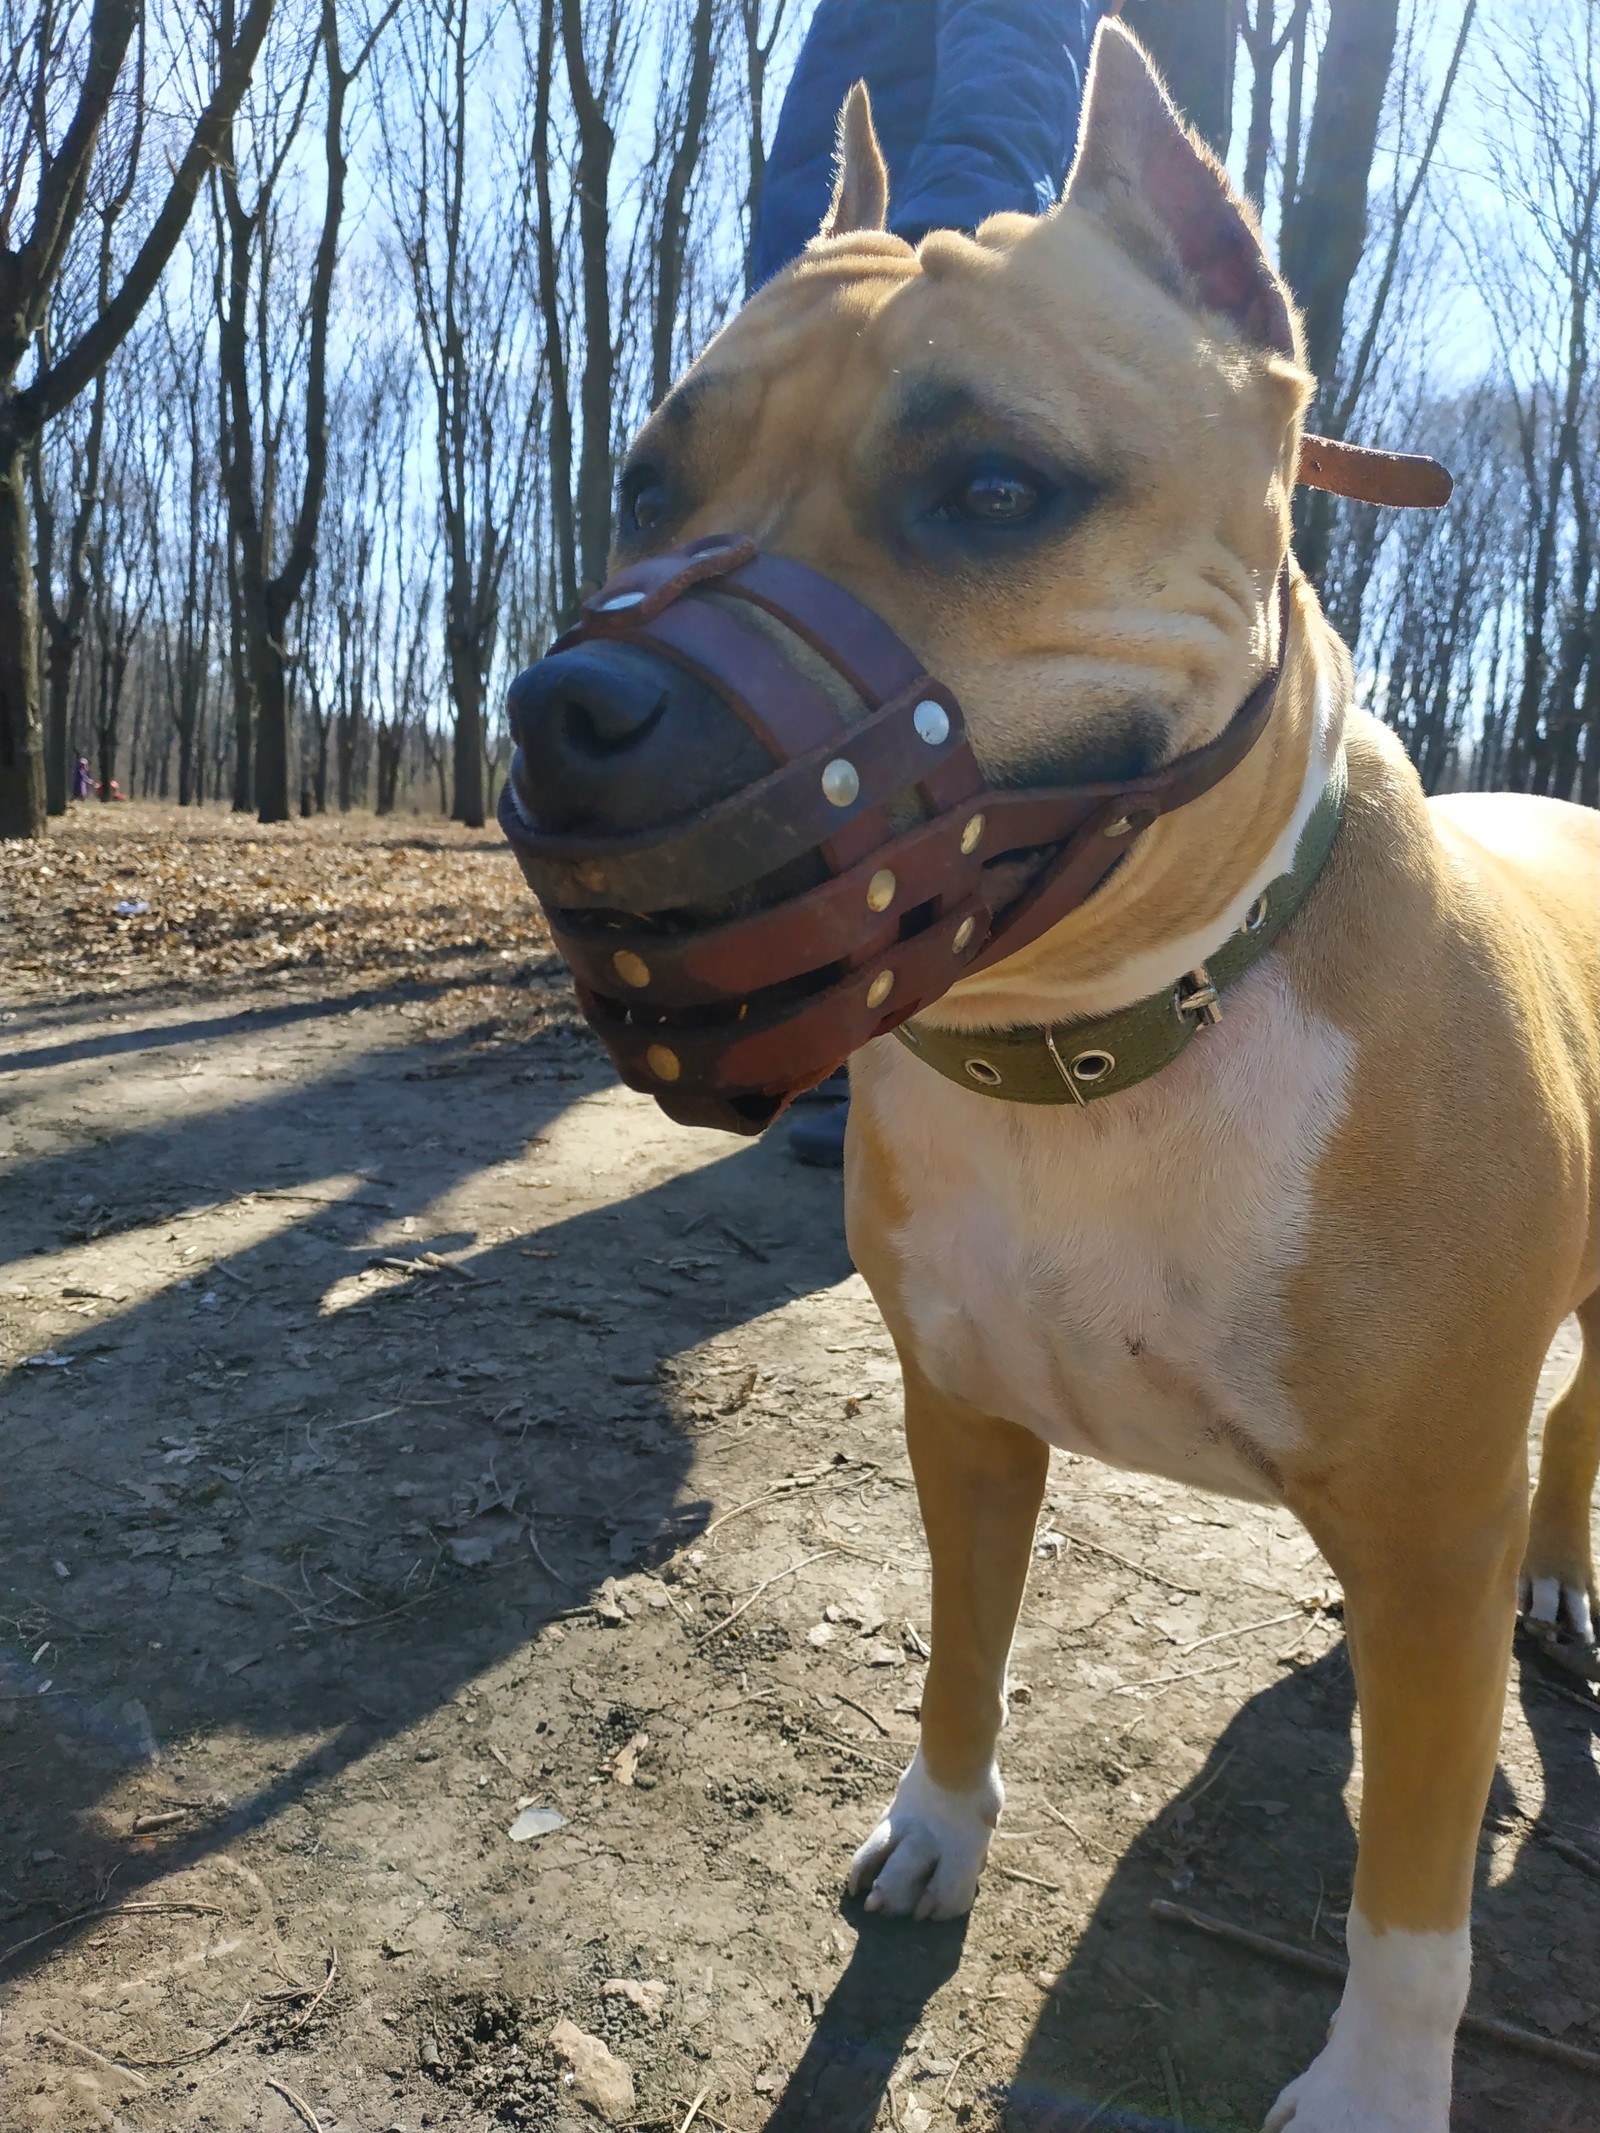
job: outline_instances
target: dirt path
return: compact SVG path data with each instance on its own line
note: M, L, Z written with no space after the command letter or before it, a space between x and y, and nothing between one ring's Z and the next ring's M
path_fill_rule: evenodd
M1350 1675L1327 1572L1292 1520L1060 1459L1016 1654L1007 1823L971 1921L940 1929L887 1926L840 1902L841 1872L909 1750L928 1628L926 1578L887 1338L840 1241L838 1181L792 1167L778 1147L681 1132L611 1081L492 839L371 825L258 834L143 816L81 826L5 878L38 937L0 1023L4 1166L0 1547L0 2096L7 2127L349 2133L594 2126L549 2039L563 2017L610 2045L636 2087L619 2119L655 2133L713 2130L1248 2128L1320 2040L1333 1989L1150 1921L1161 1895L1335 1954L1352 1863ZM1481 1877L1478 2005L1600 2053L1600 1902L1592 1879L1532 1829L1600 1850L1596 1707L1531 1671L1512 1700ZM1469 2041L1461 2050L1458 2130L1560 2133L1600 2122L1600 2081ZM562 1826L513 1842L524 1809L554 1809Z

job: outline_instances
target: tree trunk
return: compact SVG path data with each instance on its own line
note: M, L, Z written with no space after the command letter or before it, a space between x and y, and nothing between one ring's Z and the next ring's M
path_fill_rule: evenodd
M593 591L604 579L610 543L612 475L611 434L615 359L611 323L609 247L609 180L615 137L590 80L584 48L581 0L562 0L561 24L569 85L578 125L579 151L576 168L585 337L585 360L581 385L582 445L577 491L579 554L583 591Z
M1280 264L1303 309L1309 366L1324 387L1331 378L1343 339L1345 307L1367 235L1367 196L1381 113L1397 35L1399 0L1330 0L1328 35L1319 66L1317 90L1298 195L1283 232Z
M1122 16L1127 25L1141 40L1166 82L1175 104L1221 159L1226 157L1231 133L1237 0L1127 0Z
M47 818L42 736L38 696L36 599L22 450L16 443L0 447L0 839L43 837Z
M670 388L688 228L688 192L702 148L713 76L713 0L697 0L690 41L690 63L682 118L664 192L657 249L658 277L652 337L651 405L658 407Z
M453 818L471 827L483 827L485 818L482 746L483 726L482 704L484 691L474 645L462 644L455 632L451 646L452 694L456 711L452 762L454 795ZM441 796L443 792L443 762L441 749Z

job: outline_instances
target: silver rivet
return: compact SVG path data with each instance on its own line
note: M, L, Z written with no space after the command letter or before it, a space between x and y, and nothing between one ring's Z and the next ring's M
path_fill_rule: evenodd
M1078 1081L1090 1085L1096 1084L1112 1072L1116 1064L1114 1056L1102 1050L1088 1050L1074 1057L1071 1063L1071 1072Z
M941 746L950 734L950 720L945 708L934 699L924 699L916 705L913 715L913 724L920 738L930 746Z
M676 1053L665 1045L656 1044L649 1047L646 1054L646 1062L651 1072L661 1081L674 1082L680 1077L681 1063Z
M649 986L651 973L648 966L643 959L631 951L619 950L614 953L612 960L615 973L626 984L637 989Z
M995 1087L1000 1085L1002 1078L998 1070L985 1060L978 1058L972 1058L964 1062L964 1071L973 1081L985 1087Z
M893 871L885 868L875 872L870 879L866 891L866 903L873 912L884 912L893 901L897 890L896 878Z
M642 591L634 590L615 594L597 602L598 611L608 613L628 610L643 605L647 595Z
M1105 826L1103 833L1107 838L1121 838L1147 828L1155 820L1155 812L1151 810L1136 810L1128 814L1119 816Z
M986 824L984 815L980 812L972 816L962 830L960 841L960 850L963 855L969 855L975 850L983 835Z
M875 976L868 988L866 996L868 1007L877 1009L889 996L895 983L893 971L885 970Z
M956 930L952 942L952 952L958 954L964 951L972 939L976 926L976 919L970 915L961 921Z
M1240 930L1245 934L1252 935L1259 933L1266 921L1268 914L1268 896L1264 893L1254 901L1247 913Z
M859 795L860 779L856 768L847 758L835 758L824 767L821 776L821 787L825 797L835 807L844 808L852 804Z

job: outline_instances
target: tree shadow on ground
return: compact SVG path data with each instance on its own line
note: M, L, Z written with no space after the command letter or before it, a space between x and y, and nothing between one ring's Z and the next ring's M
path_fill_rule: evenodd
M90 1928L96 1890L126 1898L226 1846L423 1718L621 1570L655 1562L701 1530L710 1507L683 1497L694 1452L661 1363L848 1274L835 1177L796 1171L777 1144L739 1145L686 1173L678 1155L640 1156L631 1197L540 1222L530 1180L459 1274L440 1268L332 1319L317 1315L330 1290L370 1265L374 1222L413 1224L408 1253L450 1242L432 1211L450 1193L615 1084L586 1039L558 1029L525 1045L458 1060L459 1040L347 1050L318 1078L149 1124L19 1164L6 1259L55 1250L86 1181L110 1214L159 1225L257 1193L311 1201L265 1239L205 1254L202 1283L163 1286L99 1322L69 1370L15 1369L0 1382L6 1425L4 1668L0 1672L0 1884L9 1926L0 1959L13 1980ZM182 1745L223 1730L255 1743L251 1780L192 1833L130 1842L111 1835L96 1808L157 1742ZM524 1540L469 1569L452 1560L446 1523L413 1522L405 1538L394 1487L399 1436L422 1486L483 1468L535 1533L548 1571ZM697 1239L699 1268L726 1222L746 1241L716 1255L712 1274L653 1274Z
M1140 2109L1197 2133L1256 2133L1274 2097L1321 2049L1338 1988L1151 1917L1151 1899L1165 1898L1340 1959L1356 1846L1343 1798L1352 1763L1353 1682L1343 1644L1250 1699L1224 1731L1195 1781L1130 1845L1105 1888L1087 1930L1048 1998L1012 2081L1005 2133L1070 2133L1148 2124ZM1551 1987L1595 1972L1600 1940L1590 1888L1525 1839L1507 1881L1487 1887L1490 1840L1485 1834L1475 1906L1476 2008L1537 2027ZM1595 2088L1585 2077L1464 2037L1458 2051L1455 2133L1512 2133L1529 2125L1569 2133L1594 2124ZM1523 1699L1544 1766L1546 1801L1588 1832L1600 1831L1600 1794L1582 1712L1553 1702L1526 1678ZM1504 1771L1496 1773L1486 1829L1526 1825ZM1167 2107L1169 2066L1182 2107L1176 2122ZM1571 1958L1557 1969L1548 1958L1553 1946Z

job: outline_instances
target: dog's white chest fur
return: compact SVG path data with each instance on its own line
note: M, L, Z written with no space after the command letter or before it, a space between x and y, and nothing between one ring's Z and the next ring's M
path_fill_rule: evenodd
M1271 1497L1273 1455L1296 1441L1300 1426L1283 1386L1286 1276L1304 1255L1316 1162L1343 1108L1352 1047L1341 1032L1304 1014L1280 969L1269 964L1228 992L1224 1024L1200 1035L1176 1063L1136 1089L1084 1108L1014 1105L968 1093L933 1072L891 1038L870 1047L853 1068L854 1091L891 1147L912 1217L890 1232L903 1325L925 1377L945 1394L1029 1428L1058 1446L1235 1495Z

